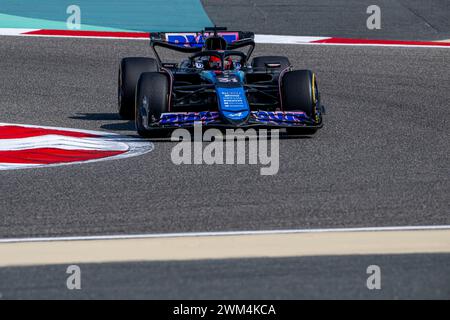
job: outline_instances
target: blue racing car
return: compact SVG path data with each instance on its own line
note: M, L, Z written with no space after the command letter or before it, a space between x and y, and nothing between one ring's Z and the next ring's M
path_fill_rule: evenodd
M262 56L249 59L255 47L254 34L247 32L227 32L225 28L213 27L198 33L159 33L151 34L151 46L156 58L132 57L122 59L119 70L118 91L119 114L125 119L135 119L138 134L147 137L155 137L166 136L171 130L182 127L189 128L200 122L204 127L243 128L253 127L260 128L286 128L288 133L297 134L314 134L322 125L323 108L321 103L315 74L309 70L293 70L288 58L283 56ZM179 62L163 62L158 51L162 48L186 54L187 58Z

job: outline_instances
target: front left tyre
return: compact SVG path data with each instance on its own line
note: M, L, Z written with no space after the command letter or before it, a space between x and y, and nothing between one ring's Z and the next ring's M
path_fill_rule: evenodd
M129 120L133 120L135 116L135 91L138 80L140 76L143 72L157 72L159 68L156 60L152 58L136 57L122 59L119 67L118 82L118 111L120 116L124 119Z
M321 121L317 113L317 108L320 108L319 104L319 92L315 74L309 70L296 70L285 73L282 79L282 95L283 109L286 111L302 111L317 124ZM318 128L308 128L295 127L286 129L289 134L315 134Z

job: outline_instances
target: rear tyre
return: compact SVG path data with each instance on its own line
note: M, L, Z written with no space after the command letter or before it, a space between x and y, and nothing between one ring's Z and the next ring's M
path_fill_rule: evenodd
M142 72L158 72L158 64L156 60L152 58L147 58L133 57L131 58L125 58L121 60L118 78L118 111L120 116L124 119L133 120L135 116L135 93L136 85Z
M309 70L296 70L288 72L283 76L282 83L282 89L283 109L286 111L303 111L310 117L317 121L316 116L316 108L318 103L319 95L315 74ZM316 133L317 128L288 128L288 133L297 134L306 134L310 135Z
M258 57L255 57L252 61L252 68L267 68L266 64L280 64L280 68L273 68L276 70L282 70L290 66L291 66L291 64L288 58L283 56L262 56Z
M137 84L135 101L136 111L135 115L136 123L136 128L139 135L145 137L165 137L170 131L166 129L152 128L150 124L154 121L159 121L162 113L168 112L169 104L169 78L166 74L157 72L142 73Z

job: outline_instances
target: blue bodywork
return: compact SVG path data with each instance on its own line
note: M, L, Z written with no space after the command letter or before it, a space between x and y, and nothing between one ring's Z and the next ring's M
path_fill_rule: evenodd
M246 122L250 115L250 108L243 85L244 81L244 73L241 71L226 71L222 72L210 71L203 71L201 77L205 80L215 85L217 97L219 114L224 121L234 125L239 125Z

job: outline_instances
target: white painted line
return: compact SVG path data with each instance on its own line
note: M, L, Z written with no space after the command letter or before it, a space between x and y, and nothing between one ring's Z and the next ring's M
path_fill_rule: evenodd
M268 230L245 231L204 232L178 233L135 234L115 235L93 236L82 236L60 237L46 237L24 238L6 238L0 239L0 243L16 243L39 242L70 241L85 241L108 240L144 239L155 238L176 238L199 237L243 236L262 235L302 234L321 233L337 233L360 232L373 232L396 231L419 231L442 230L450 230L450 225L438 225L434 226L408 226L376 227L350 228L307 229Z
M38 29L31 29L13 28L0 28L0 35L9 36L20 36L28 32L36 31Z
M27 37L48 38L66 38L87 39L92 39L103 40L101 39L110 40L129 40L146 41L150 41L149 37L136 37L132 38L128 37L116 37L110 36L112 37L104 36L100 37L96 36L74 36L54 35L44 35L23 34L19 35L5 35L8 36L20 36ZM4 34L0 34L1 37Z
M389 48L387 47L402 48L431 48L446 49L450 49L450 46L446 46L426 45L414 45L386 44L360 44L338 43L297 43L297 45L308 45L333 46L337 46L358 47L384 47Z
M116 137L120 136L122 135L116 133L104 131L98 131L82 129L60 127L46 126L18 123L8 123L0 122L0 126L20 126L32 128L43 129L53 129L67 131L75 132L79 132L88 134L105 136Z
M266 35L256 34L255 37L255 41L256 43L267 44L300 44L311 43L311 42L323 40L330 39L330 37L324 37L302 36L295 36L273 35Z
M17 139L0 139L0 151L21 150L29 150L43 148L56 148L66 150L103 150L107 151L111 150L124 151L128 151L129 149L128 145L119 141L113 141L102 138L79 138L54 135L42 135L40 136Z

